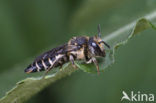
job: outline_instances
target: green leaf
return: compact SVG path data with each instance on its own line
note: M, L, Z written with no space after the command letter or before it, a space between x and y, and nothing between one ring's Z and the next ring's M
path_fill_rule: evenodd
M40 77L32 78L27 78L17 83L15 87L11 90L8 92L7 92L6 96L1 99L0 102L3 103L11 103L9 102L17 103L15 102L21 103L29 99L34 95L50 84L54 82L59 79L63 78L65 76L69 75L77 69L70 68L72 67L70 66L67 67L69 68L65 67L70 64L66 64L68 65L64 66L63 70L51 75L48 75L44 78Z
M50 75L48 75L44 78L40 77L27 78L17 83L15 87L8 92L6 94L2 99L1 97L0 103L11 103L9 102L17 103L21 103L25 101L30 99L31 97L39 92L45 88L50 84L51 84L60 79L71 74L72 73L76 71L76 69L72 68L73 67L69 64L67 64L59 71L57 71L57 72ZM104 71L104 69L114 63L114 54L116 49L122 45L124 45L130 39L140 32L150 27L154 28L155 30L155 26L152 24L156 22L156 12L154 12L146 16L145 17L145 18L140 19L131 23L130 24L123 27L114 32L109 34L105 37L102 39L109 43L111 47L111 49L106 49L106 55L105 59L100 60L100 71ZM78 62L75 64L81 69L86 72L91 72L96 73L96 69L95 69L94 65L90 64L91 65L82 64ZM13 74L13 72L9 72L6 74L12 76ZM17 72L16 68L15 70L14 68L15 72ZM23 76L22 78L24 78Z

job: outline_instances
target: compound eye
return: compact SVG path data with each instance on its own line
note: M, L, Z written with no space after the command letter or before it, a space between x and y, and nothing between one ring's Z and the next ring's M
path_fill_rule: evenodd
M96 47L97 46L96 43L95 44L93 41L92 46Z

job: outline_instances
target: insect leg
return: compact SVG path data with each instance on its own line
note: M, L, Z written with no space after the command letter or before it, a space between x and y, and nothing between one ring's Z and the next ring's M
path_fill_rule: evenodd
M50 70L54 67L54 63L53 65L49 67L43 75L43 78L47 75Z
M69 58L71 62L73 67L76 68L78 67L75 65L74 58L71 54L69 57Z
M93 60L91 59L90 58L87 62L86 60L86 64L88 64L92 63Z
M100 74L98 62L96 59L96 58L93 57L92 60L94 63L97 69L98 74Z
M57 62L58 60L59 62L59 59L52 64L54 65L52 65L48 68L47 69L43 76L43 79L51 69L54 68Z

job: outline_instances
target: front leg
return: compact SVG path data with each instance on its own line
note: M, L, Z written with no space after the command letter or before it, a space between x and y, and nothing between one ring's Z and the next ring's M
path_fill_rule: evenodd
M97 69L98 74L100 74L98 62L96 59L97 58L91 57L93 58L89 59L90 60L85 62L88 64L93 62L95 65Z
M93 57L92 59L97 69L98 74L100 74L98 62L96 59L96 58Z

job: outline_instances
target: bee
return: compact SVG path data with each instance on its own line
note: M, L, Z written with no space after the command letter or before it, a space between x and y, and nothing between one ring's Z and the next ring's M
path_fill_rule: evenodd
M66 62L71 62L71 63L74 68L78 68L77 67L75 64L75 60L82 60L86 63L94 63L97 69L98 75L99 73L99 67L98 62L96 58L97 57L105 57L105 50L104 45L110 48L110 46L105 42L101 39L101 32L100 25L98 25L98 35L92 36L93 37L85 36L80 36L71 38L68 42L68 43L62 45L52 49L44 53L36 58L33 62L33 63L28 66L25 70L26 73L31 73L35 72L46 71L45 75L46 74L52 69L55 67L59 67L61 68L63 64L68 63Z

